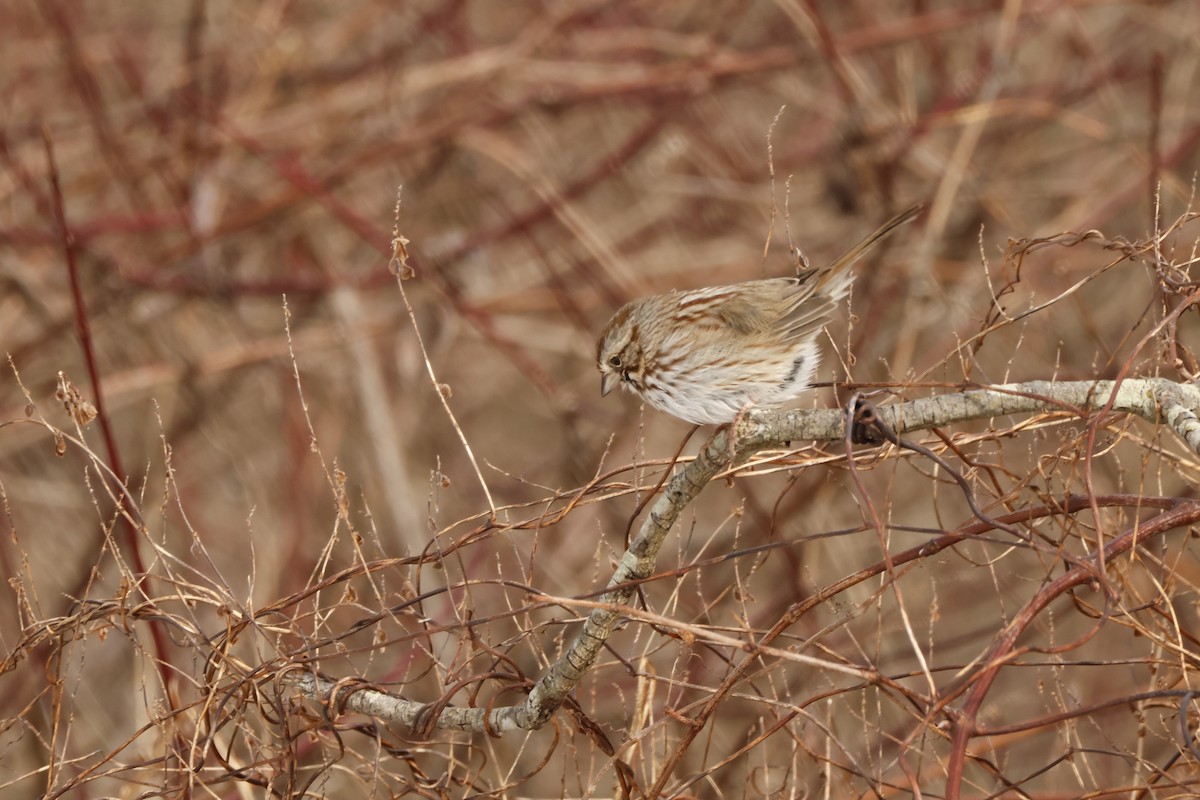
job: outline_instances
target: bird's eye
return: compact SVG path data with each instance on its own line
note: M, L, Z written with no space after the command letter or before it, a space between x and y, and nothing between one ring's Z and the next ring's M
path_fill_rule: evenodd
M608 359L608 363L613 367L617 368L621 367L622 363L620 357L615 354Z

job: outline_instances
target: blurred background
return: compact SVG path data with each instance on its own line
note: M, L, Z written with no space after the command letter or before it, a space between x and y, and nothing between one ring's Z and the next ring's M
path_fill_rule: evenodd
M264 701L273 669L304 662L335 678L364 677L418 702L515 703L576 631L577 609L526 605L526 589L568 598L601 588L621 553L636 505L658 481L690 428L624 394L599 397L594 336L621 303L648 293L792 273L796 247L812 263L830 260L893 213L919 200L928 210L860 264L850 309L830 330L819 378L918 397L974 383L1196 373L1194 315L1158 325L1185 297L1199 224L1190 220L1200 156L1200 6L1193 2L756 2L205 2L99 4L22 0L0 5L0 229L0 454L3 683L0 771L13 796L134 796L143 791L269 791L282 796L638 796L675 760L662 796L879 796L944 790L946 745L936 713L910 705L894 688L769 659L737 686L694 743L668 711L687 716L743 655L630 623L554 725L522 737L408 733L329 721L315 704ZM1180 703L1103 705L1153 687L1185 690L1194 667L1195 557L1181 531L1137 562L1114 566L1119 608L1097 623L1099 594L1051 606L1034 636L1039 646L1078 645L1003 673L984 710L997 726L1064 712L1065 718L973 744L967 787L980 796L1074 796L1149 785L1166 797L1191 785L1195 760L1179 737ZM706 490L668 542L645 600L654 613L751 639L822 587L971 519L961 491L931 461L869 455L851 475L844 447L794 443ZM776 645L877 670L915 691L946 696L1026 600L1063 565L998 533L821 603ZM1198 473L1187 451L1152 427L1118 420L1085 448L1086 422L1050 417L971 424L929 438L969 477L982 505L999 515L1079 491L1190 497ZM1140 512L1117 509L1082 520L1063 515L1039 533L1078 553ZM60 372L102 416L79 430L59 398ZM396 233L407 238L414 276L400 285L387 267ZM806 402L821 408L849 397L828 387ZM703 428L682 450L685 460L712 431ZM890 525L885 538L866 522L876 512Z

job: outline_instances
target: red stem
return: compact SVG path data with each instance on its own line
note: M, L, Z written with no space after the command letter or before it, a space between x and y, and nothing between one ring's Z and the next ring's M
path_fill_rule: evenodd
M95 357L86 307L80 281L74 241L67 224L58 171L48 130L43 127L43 137L51 187L53 210L63 247L75 312L75 320L91 385L93 402L97 411L97 419L106 447L109 468L116 477L118 508L123 507L127 493L123 469L109 418L107 414ZM125 514L117 514L121 521L128 558L139 581L148 579L139 546L137 528ZM159 624L151 622L150 627L157 663L165 694L170 702L170 674L165 636ZM102 544L93 558L93 564L102 557Z
M971 738L980 732L976 724L976 719L991 686L1011 654L1016 641L1051 602L1073 587L1097 580L1097 566L1134 547L1136 543L1183 525L1190 525L1200 520L1200 501L1180 500L1169 509L1147 521L1138 522L1111 540L1101 553L1085 560L1042 588L1029 602L999 636L990 650L983 669L974 681L962 710L956 716L947 773L946 800L958 800L964 775L968 744Z

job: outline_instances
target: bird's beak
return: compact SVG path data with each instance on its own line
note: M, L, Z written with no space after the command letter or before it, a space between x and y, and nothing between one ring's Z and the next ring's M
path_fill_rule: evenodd
M619 374L615 372L602 373L601 380L601 395L605 396L610 393L617 383L619 379Z

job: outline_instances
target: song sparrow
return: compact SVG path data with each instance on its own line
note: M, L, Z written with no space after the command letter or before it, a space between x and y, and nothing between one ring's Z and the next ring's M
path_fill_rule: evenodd
M919 204L901 212L828 266L807 270L791 278L772 278L644 297L626 304L608 321L597 343L597 364L601 374L601 395L606 395L619 383L654 407L689 422L715 424L732 422L751 406L777 406L790 401L809 388L820 357L816 339L848 291L854 276L846 269L883 238L919 213Z

